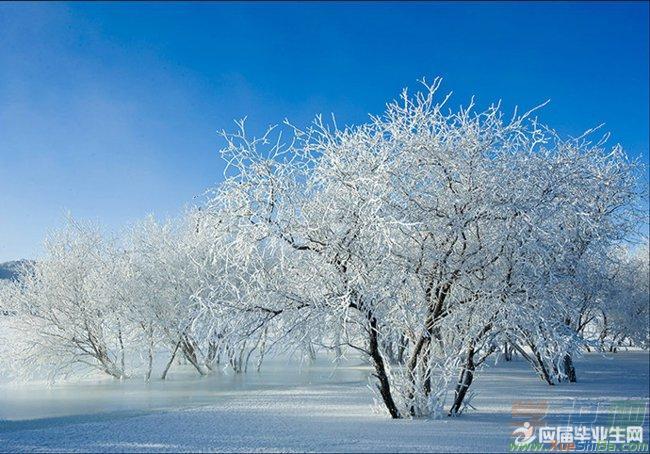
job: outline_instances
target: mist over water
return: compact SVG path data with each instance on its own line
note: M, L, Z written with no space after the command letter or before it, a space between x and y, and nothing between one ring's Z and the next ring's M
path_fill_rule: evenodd
M225 396L246 395L274 389L365 383L368 379L369 369L361 361L352 359L337 364L325 358L319 358L312 362L293 359L271 359L263 364L260 372L255 372L255 365L251 364L247 373L236 374L231 371L218 370L210 375L202 377L189 365L174 366L165 381L155 377L148 383L138 376L121 381L102 377L90 379L60 382L51 385L41 382L13 383L5 377L0 377L0 420L22 420L120 412L133 413L162 411L170 409L190 408L208 405L218 405Z

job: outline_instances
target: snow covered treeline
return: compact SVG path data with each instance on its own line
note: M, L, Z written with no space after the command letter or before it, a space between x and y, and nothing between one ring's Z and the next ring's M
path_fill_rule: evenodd
M341 129L318 118L306 131L287 124L256 139L247 135L242 121L236 134L225 134L226 177L201 206L166 224L147 219L119 238L108 238L95 227L74 223L47 242L47 255L24 271L21 280L3 287L3 303L19 313L10 322L13 338L4 354L16 372L50 378L94 368L120 379L139 374L151 379L156 359L161 359L163 379L176 357L185 359L200 375L225 366L242 373L252 363L259 368L266 353L297 349L312 356L321 351L360 353L373 367L378 399L393 418L462 413L473 379L487 358L518 353L550 384L577 379L572 359L584 348L612 350L622 345L648 346L648 246L625 247L640 223L638 165L628 161L622 149L589 141L590 134L565 140L533 118L533 111L505 119L498 104L476 113L473 105L451 112L437 95L439 79L419 93L388 104L386 112L363 125Z

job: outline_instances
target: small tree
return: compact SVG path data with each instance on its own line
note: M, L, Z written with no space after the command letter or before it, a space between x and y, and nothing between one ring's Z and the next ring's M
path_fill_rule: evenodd
M4 296L16 314L9 323L13 341L11 362L16 372L38 378L44 377L51 380L74 371L99 370L115 378L121 379L127 376L125 365L125 337L130 331L122 311L115 307L114 289L107 283L107 278L113 271L110 248L97 227L90 225L82 225L69 218L66 228L49 237L45 244L46 255L31 266L24 269L17 282L11 284L11 290Z

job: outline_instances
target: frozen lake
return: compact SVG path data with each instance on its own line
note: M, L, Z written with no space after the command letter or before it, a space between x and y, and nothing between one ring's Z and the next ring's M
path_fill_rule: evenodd
M186 370L172 374L167 382L153 381L148 384L136 379L120 382L108 380L60 384L50 388L40 384L18 385L0 385L0 451L229 451L372 451L505 451L513 429L513 405L518 401L548 402L552 409L547 422L579 411L576 402L613 403L633 399L648 402L648 352L624 352L606 356L588 353L577 361L579 383L550 386L543 383L523 361L516 361L490 366L478 376L473 386L476 410L458 417L438 420L390 420L386 415L373 411L373 396L367 385L370 369L352 360L336 368L323 358L310 365L275 361L268 363L261 373L251 372L242 375L222 374L201 378ZM646 413L644 437L648 437Z
M324 359L318 359L312 363L277 359L266 362L259 373L254 370L241 374L220 371L201 378L191 366L174 366L165 381L154 378L148 383L138 377L122 381L102 377L73 382L63 382L50 385L43 383L33 383L17 384L0 381L0 419L9 421L116 412L144 412L193 407L216 404L228 397L268 390L338 384L366 384L370 368L359 361L347 361L337 365Z

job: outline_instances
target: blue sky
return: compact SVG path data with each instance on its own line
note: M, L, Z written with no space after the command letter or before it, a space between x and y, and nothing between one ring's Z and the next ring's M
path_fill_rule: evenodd
M22 4L0 3L0 261L38 256L45 232L60 225L67 209L76 217L98 220L110 229L118 229L152 212L162 217L178 214L184 205L221 179L223 166L218 157L218 130L233 128L232 120L248 115L250 126L259 130L286 117L303 126L318 113L335 113L339 123L357 123L378 112L406 86L416 87L418 78L443 76L443 91L454 91L453 106L466 102L473 93L481 105L502 99L506 108L530 107L551 98L539 117L564 134L577 134L604 121L612 142L621 142L631 155L648 161L649 58L648 3L626 3L529 3L381 3L156 3Z

